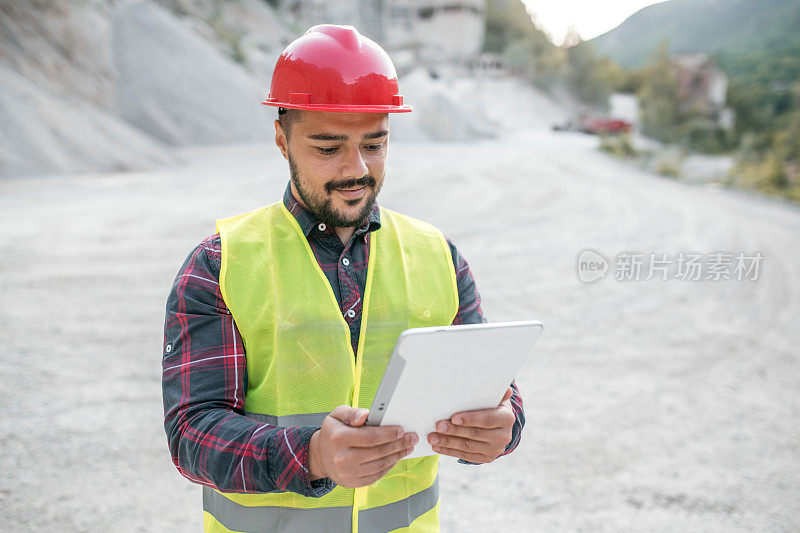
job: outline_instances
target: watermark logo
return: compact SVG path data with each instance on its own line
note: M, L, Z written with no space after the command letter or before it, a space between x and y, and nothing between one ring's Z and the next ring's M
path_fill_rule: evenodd
M583 249L578 255L576 264L577 274L580 281L587 284L591 284L604 279L609 269L609 262L602 254L595 250L591 249Z
M606 278L608 274L618 281L678 280L683 281L757 281L760 275L764 256L759 252L719 252L706 253L683 251L675 253L659 252L619 252L611 262L599 251L592 249L583 249L578 254L576 264L576 275L582 283L591 284Z

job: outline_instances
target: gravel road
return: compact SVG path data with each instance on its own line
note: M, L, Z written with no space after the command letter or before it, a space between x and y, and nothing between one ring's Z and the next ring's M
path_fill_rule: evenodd
M517 452L489 466L473 467L442 461L442 523L444 532L695 531L788 531L800 528L800 208L735 192L685 184L649 175L596 151L593 137L530 129L502 139L466 144L394 144L381 204L437 224L459 247L472 266L489 320L541 319L546 331L517 379L525 399L528 422ZM181 478L171 464L161 423L160 362L164 305L171 281L188 251L213 229L213 220L279 200L287 175L285 163L272 146L254 145L183 150L184 166L152 172L20 179L0 181L0 245L7 252L0 266L0 318L0 407L0 511L4 531L197 531L201 529L200 489ZM678 256L679 252L763 254L758 280L681 280L615 280L614 259L624 251ZM606 278L586 285L576 275L576 255L586 247L598 251L612 263Z

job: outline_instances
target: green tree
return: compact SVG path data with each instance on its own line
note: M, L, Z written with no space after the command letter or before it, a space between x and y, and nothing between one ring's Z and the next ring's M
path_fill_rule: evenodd
M565 84L584 102L594 105L605 106L611 92L624 83L625 75L620 67L610 58L597 56L592 44L580 41L575 31L573 40L578 45L561 47L554 45L546 34L536 26L521 0L487 0L485 51L501 54L509 67L539 86L547 89L559 84Z
M542 39L535 37L527 37L510 43L504 52L503 56L508 66L514 71L518 72L537 85L544 88L549 88L562 79L567 60L564 50L554 46L542 34Z
M486 8L486 29L484 41L484 51L502 54L508 47L512 43L526 40L531 37L540 34L547 40L546 36L536 27L525 6L521 0L488 0Z
M567 48L568 62L569 66L568 83L577 96L584 102L605 107L612 92L623 83L624 75L621 68L610 58L597 56L592 44L584 41Z
M671 67L669 52L669 45L666 41L661 44L648 63L641 71L640 84L637 94L640 102L640 110L643 133L668 142L677 140L678 127L680 122L679 103L676 80Z

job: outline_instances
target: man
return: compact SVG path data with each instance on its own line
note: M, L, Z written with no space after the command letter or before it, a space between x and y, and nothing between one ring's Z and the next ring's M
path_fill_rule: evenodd
M189 256L175 280L167 305L163 367L165 425L173 460L182 475L204 486L204 518L206 531L387 531L410 526L411 531L438 531L438 455L405 460L420 437L396 427L365 427L366 416L399 332L410 327L483 322L480 301L468 264L435 227L377 206L376 199L384 180L389 134L388 113L410 111L399 96L395 69L383 49L350 26L316 26L286 48L276 64L269 98L263 103L279 107L275 143L288 162L291 178L281 202L218 222L218 232L201 243ZM521 399L513 383L498 408L455 414L427 438L436 452L473 464L490 462L516 448L524 421Z

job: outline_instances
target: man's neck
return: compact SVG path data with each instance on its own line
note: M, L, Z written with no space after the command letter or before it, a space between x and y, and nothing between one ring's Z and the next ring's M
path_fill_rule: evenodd
M356 229L354 225L349 227L334 227L337 234L345 247L347 244L351 238Z

